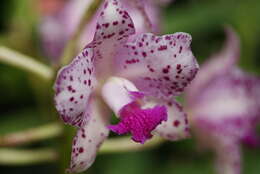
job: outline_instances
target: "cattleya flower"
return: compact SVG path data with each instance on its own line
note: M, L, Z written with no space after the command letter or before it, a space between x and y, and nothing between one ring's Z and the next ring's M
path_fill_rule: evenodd
M249 137L255 137L253 133L258 120L259 122L260 106L260 79L245 73L236 66L239 56L239 39L233 30L229 28L226 30L227 36L227 43L221 52L215 55L207 62L202 66L199 73L187 91L187 100L190 111L192 113L191 122L193 128L202 145L213 150L216 154L216 166L219 174L239 174L240 172L241 161L240 146L241 142Z
M60 70L57 77L55 85L55 97L56 107L61 117L65 123L78 127L78 131L76 136L73 141L71 165L69 171L74 172L80 172L90 167L94 160L98 149L102 143L107 137L110 130L118 134L123 134L130 133L135 142L143 143L147 140L151 138L154 133L170 140L176 140L185 138L189 135L186 115L183 111L181 106L175 101L174 96L179 95L195 76L198 69L198 64L190 49L191 35L184 33L178 33L161 36L156 36L150 33L140 34L134 35L135 31L134 23L121 3L117 0L107 0L104 5L97 20L96 30L94 38L72 62ZM121 121L115 125L109 125L110 113L110 108Z
M76 29L84 12L90 5L94 0L69 0L65 5L54 13L48 15L44 15L40 27L40 34L42 37L43 49L47 56L51 58L54 63L57 63L65 45L65 44L69 39ZM121 3L123 3L132 19L137 33L144 33L148 28L154 31L159 31L159 7L155 5L155 0L121 0ZM86 43L90 43L93 39L94 34L95 34L97 19L101 9L99 9L95 16L86 27L85 31L79 44L82 49Z

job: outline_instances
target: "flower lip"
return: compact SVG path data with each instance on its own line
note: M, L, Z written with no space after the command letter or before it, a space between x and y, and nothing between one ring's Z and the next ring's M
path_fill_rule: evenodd
M158 106L158 105L152 108L142 109L139 103L134 101L134 102L127 104L119 111L121 120L117 125L110 125L108 128L112 131L118 134L122 134L131 133L132 135L132 139L136 142L140 142L138 143L144 144L146 140L151 138L152 136L151 131L153 131L162 121L166 121L167 119L167 110L165 106Z
M152 131L163 121L167 121L167 110L165 106L161 106L157 105L153 107L149 108L143 108L141 107L148 103L145 100L145 94L139 91L132 82L127 80L123 78L115 77L110 77L104 85L102 89L102 96L106 103L114 112L121 120L119 124L115 125L110 125L109 129L116 133L121 134L130 133L133 135L132 138L135 141L143 144L146 140L152 137L151 131Z

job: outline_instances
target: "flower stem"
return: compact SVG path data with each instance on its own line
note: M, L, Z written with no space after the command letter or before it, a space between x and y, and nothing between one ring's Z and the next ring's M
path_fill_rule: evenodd
M165 142L165 140L157 136L155 136L149 141L148 141L144 144L139 144L132 141L131 141L129 137L117 138L110 139L106 140L104 144L102 145L100 151L98 152L102 154L105 153L117 153L133 151L138 151L152 148L157 146Z
M55 161L58 157L57 153L54 150L50 149L30 150L15 149L5 148L0 148L0 164L3 165L16 165L14 166L21 165L28 165L41 163L46 162L50 162Z
M0 148L0 164L3 165L28 165L41 163L48 162L52 162L57 160L58 158L58 153L54 150L49 148L37 150L14 149L11 148ZM164 141L162 138L158 137L154 137L154 138L143 145L132 142L129 139L129 137L125 137L123 138L118 138L107 140L103 145L100 150L100 154L109 153L116 153L125 152L136 151L153 148L163 143Z
M63 130L61 125L57 123L52 123L50 124L49 124L35 128L31 128L31 129L19 132L12 133L2 136L0 136L0 147L24 145L25 144L29 144L38 141L50 138L56 137L60 135L61 135Z
M67 65L75 55L76 50L77 48L77 44L80 37L84 30L86 25L90 22L92 18L95 14L102 2L102 0L94 0L91 5L87 8L85 12L81 18L80 22L76 30L69 41L65 47L61 60L61 65Z
M3 47L5 46L0 46L0 62L2 62L16 67L26 71L29 72L33 73L41 77L46 80L51 80L53 76L53 72L54 73L51 68L46 65L42 64L42 63L37 61L30 57L22 54L9 48Z

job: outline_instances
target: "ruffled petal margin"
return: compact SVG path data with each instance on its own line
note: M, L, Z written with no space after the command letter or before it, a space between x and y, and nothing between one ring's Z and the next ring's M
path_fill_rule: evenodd
M175 141L183 139L190 137L189 126L187 115L183 110L182 106L178 103L176 101L173 101L169 102L163 102L159 104L163 104L167 109L167 113L168 117L167 121L164 121L155 129L154 134L158 135L166 139L173 141Z
M79 129L78 130L76 135L73 140L73 142L71 160L70 169L69 167L68 172L75 173L81 172L85 170L91 166L94 161L95 160L97 151L103 142L107 137L109 133L109 131L107 127L109 118L110 118L108 114L109 113L98 100L92 99L91 98L89 110L91 114L89 122L83 127Z
M64 122L74 126L81 127L85 125L89 116L87 109L88 101L96 83L96 80L94 75L93 56L93 51L90 47L82 51L70 64L61 69L58 73L54 88L55 90L55 100L56 108Z
M119 70L118 74L121 76L128 77L137 87L141 91L145 91L146 94L161 98L170 98L180 94L184 89L194 78L198 70L198 65L194 56L190 48L191 36L185 33L177 33L170 35L158 36L148 33L136 36L135 41L126 44L117 57L118 57L117 61L119 66Z

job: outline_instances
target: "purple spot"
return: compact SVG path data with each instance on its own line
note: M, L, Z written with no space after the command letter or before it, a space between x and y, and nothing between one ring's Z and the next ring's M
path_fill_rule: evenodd
M79 153L83 153L84 152L84 148L82 147L79 148Z
M142 52L142 54L144 58L147 57L147 53L146 52Z
M164 78L166 81L170 81L170 78L168 76L164 76Z
M167 45L161 45L158 49L158 51L168 50L167 49Z
M104 26L106 28L110 27L109 26L109 23L105 23L101 25Z
M169 73L169 69L165 68L161 71L166 74Z
M180 121L179 120L175 120L173 123L173 126L178 127L180 125Z
M134 28L134 25L132 24L128 24L129 27Z
M71 103L74 99L74 97L71 97L70 99Z
M113 25L117 25L118 23L118 21L115 21L114 20Z
M179 53L181 53L183 48L184 47L180 46L179 51Z

